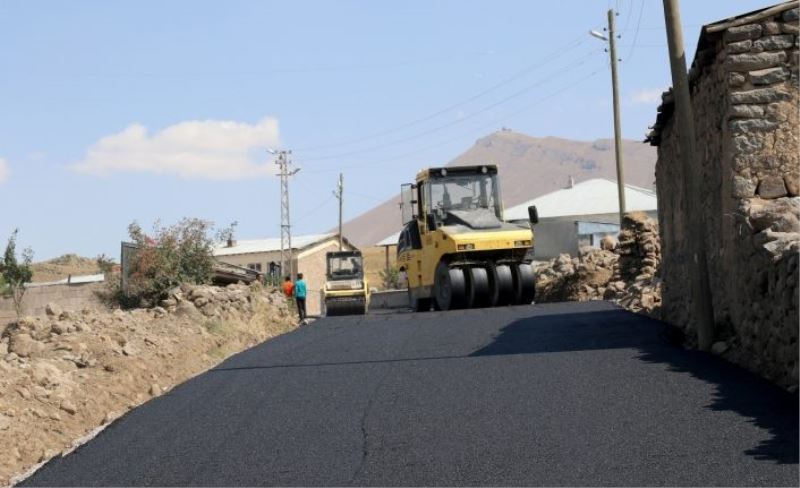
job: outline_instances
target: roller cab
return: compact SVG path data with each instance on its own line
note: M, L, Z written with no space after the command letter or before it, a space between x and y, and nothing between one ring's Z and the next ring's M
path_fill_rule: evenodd
M533 273L529 257L534 239L532 228L504 222L501 196L496 166L491 165L469 166L427 169L418 173L415 184L403 185L401 192L401 210L404 226L398 242L398 265L406 272L410 305L418 312L433 308L442 310L515 304L528 304L533 301L535 290Z
M363 259L361 252L357 251L347 251L327 252L326 257L326 283L323 291L324 297L325 316L344 315L362 315L366 313L369 302L369 292L366 280L364 276Z

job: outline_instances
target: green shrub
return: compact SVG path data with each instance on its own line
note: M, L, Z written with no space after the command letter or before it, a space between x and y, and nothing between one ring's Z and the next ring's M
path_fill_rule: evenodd
M209 235L212 223L199 219L185 218L176 224L168 227L162 227L159 223L155 224L152 234L146 234L135 221L128 228L130 238L137 246L136 252L132 253L125 289L118 298L122 306L153 306L166 297L169 290L183 283L199 284L210 283L215 263L213 256L213 240Z
M18 229L15 229L8 241L4 254L3 259L0 263L0 274L2 277L2 282L0 288L4 296L10 297L13 301L17 317L21 316L22 301L26 290L25 284L30 282L33 274L31 266L33 255L33 251L29 248L23 249L21 263L17 260L16 253L16 240L18 233Z

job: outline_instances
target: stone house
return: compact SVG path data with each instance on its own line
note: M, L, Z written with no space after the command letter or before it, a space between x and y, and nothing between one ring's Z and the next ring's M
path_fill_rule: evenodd
M308 287L307 312L312 315L317 315L321 313L321 292L326 279L326 253L339 250L338 234L328 234L292 236L293 258L292 266L295 273L302 272ZM226 263L256 270L266 275L275 274L278 280L281 275L280 264L280 250L281 242L280 238L232 241L217 246L214 250L214 255L217 260ZM343 239L344 250L352 250L356 249L347 239Z
M655 125L646 140L658 148L656 175L662 245L663 319L683 327L694 336L687 268L691 239L702 239L706 250L715 326L715 351L789 389L798 389L798 251L800 247L800 139L798 119L798 1L783 3L704 26L700 34L696 54L689 73L699 164L690 177L701 179L700 208L686 209L686 191L671 91L664 93ZM700 236L689 233L687 216L694 211L701 212L707 232Z

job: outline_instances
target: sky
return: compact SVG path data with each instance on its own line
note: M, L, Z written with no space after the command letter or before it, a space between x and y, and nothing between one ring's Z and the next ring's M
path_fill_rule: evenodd
M534 136L590 140L613 137L610 72L605 43L588 35L588 31L606 28L608 8L616 9L623 136L641 140L654 120L661 92L671 84L661 0L466 0L168 1L74 1L2 0L0 10L0 243L19 227L18 247L31 246L38 261L69 253L93 257L102 253L116 258L132 220L149 229L157 220L169 225L184 217L203 218L222 228L235 221L237 239L278 237L280 228L279 181L269 148L288 149L298 173L291 180L291 213L294 234L321 233L336 226L339 211L333 194L340 171L344 174L344 216L351 219L395 194L421 167L444 164L471 147L477 139L503 127ZM775 1L683 0L681 4L686 47L691 60L701 25L770 5Z

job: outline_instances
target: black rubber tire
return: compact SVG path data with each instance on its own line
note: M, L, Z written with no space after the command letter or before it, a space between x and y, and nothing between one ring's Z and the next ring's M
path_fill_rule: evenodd
M466 307L466 282L462 268L450 268L446 263L440 262L435 271L434 288L434 296L439 309L444 311Z
M490 295L492 298L492 306L499 306L512 304L515 298L513 274L510 266L502 264L493 266L489 269L490 275Z
M532 265L524 263L520 263L512 266L514 282L514 304L530 305L534 300L535 296L535 278Z
M409 288L408 295L409 305L413 312L426 312L430 311L431 307L431 298L413 298Z
M479 308L491 305L491 299L489 274L485 268L479 267L470 267L465 270L465 275L468 279L467 308Z

